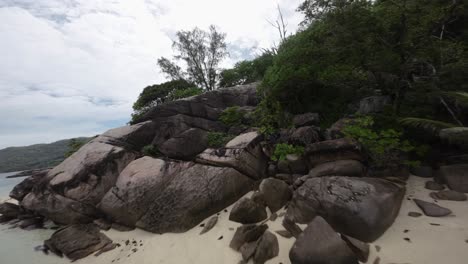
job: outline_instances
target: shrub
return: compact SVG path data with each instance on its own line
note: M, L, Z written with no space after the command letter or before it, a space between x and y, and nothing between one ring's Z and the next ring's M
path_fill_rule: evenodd
M193 96L203 93L203 90L200 88L194 87L189 88L176 90L172 91L174 92L170 95L171 100L176 100Z
M244 116L244 112L240 111L238 106L232 106L234 107L229 107L224 110L221 114L219 119L226 125L231 126L237 126L242 124L243 122Z
M290 117L283 109L280 103L276 100L270 97L266 97L261 100L254 113L255 124L260 127L259 132L267 136L269 136L277 132L279 128L284 128L292 126L292 121Z
M145 156L156 157L162 156L162 155L159 151L155 146L150 144L143 147L141 151Z
M297 146L284 143L280 143L275 145L275 149L271 159L275 161L284 160L285 160L287 155L291 154L302 155L304 152L304 147L300 146Z
M209 132L207 136L208 138L208 146L211 148L217 148L224 147L233 137L234 136L225 133L219 132Z
M361 143L368 152L373 160L378 166L382 166L388 163L395 162L400 162L399 158L401 153L408 153L416 148L407 140L403 139L403 133L394 129L382 129L376 130L374 126L374 118L370 116L364 116L354 120L343 129L344 135L354 139ZM406 161L404 163L408 163L411 161Z

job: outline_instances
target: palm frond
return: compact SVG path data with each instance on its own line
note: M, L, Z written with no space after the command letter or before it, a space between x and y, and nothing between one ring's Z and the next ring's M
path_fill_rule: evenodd
M468 106L468 92L456 91L446 91L448 92L443 92L443 95L456 99L460 104Z
M449 123L439 121L435 120L419 118L407 117L409 118L404 118L400 119L400 123L404 126L413 128L422 129L432 134L437 135L441 129L456 127L457 125Z

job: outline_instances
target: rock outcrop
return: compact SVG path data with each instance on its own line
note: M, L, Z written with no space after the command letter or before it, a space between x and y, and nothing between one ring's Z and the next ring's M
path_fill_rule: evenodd
M148 157L144 157L131 163L120 175L115 186L105 195L98 207L115 222L129 226L136 226L155 233L176 232L183 232L195 226L204 219L235 202L253 187L253 181L248 177L231 168L210 166L187 162L166 161Z
M100 232L100 230L95 224L76 224L67 226L58 230L47 240L44 243L47 249L60 256L64 255L73 261L83 258L95 252L104 252L112 249L115 247L112 242L107 236Z
M353 140L346 138L340 138L342 139L329 140L316 143L310 145L306 147L305 154L308 158L309 163L311 167L324 163L329 162L340 160L356 160L360 161L364 160L360 144Z
M437 171L438 177L445 180L449 188L459 192L468 193L468 164L459 164L455 165L441 166L439 170Z
M196 162L214 166L231 167L255 180L261 179L265 177L267 172L268 160L262 150L260 143L263 137L259 133L254 131L237 136L225 145L225 147L216 149L208 149L196 157Z
M356 256L353 252L341 238L325 220L321 217L317 216L310 222L305 230L299 236L290 251L289 256L292 264L358 264L358 260Z
M405 188L391 182L382 179L372 178L359 178L335 176L331 177L308 178L294 193L293 198L288 208L287 217L293 221L305 224L311 221L318 215L323 216L332 227L339 232L366 242L373 241L383 234L387 228L391 225L398 214L405 191Z

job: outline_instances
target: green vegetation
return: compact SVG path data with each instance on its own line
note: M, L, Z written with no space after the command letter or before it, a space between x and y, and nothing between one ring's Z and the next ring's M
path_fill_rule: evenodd
M224 110L221 114L219 118L220 121L224 124L230 126L238 126L242 125L244 117L244 112L240 111L238 106L233 106L235 107L229 107Z
M369 153L373 161L378 165L383 165L400 160L399 159L401 153L408 153L415 150L415 147L407 140L403 139L403 133L394 129L375 129L373 116L365 116L353 120L344 128L343 132L347 137L352 138L360 142Z
M249 61L242 61L235 64L234 68L230 69L223 70L220 74L220 87L229 87L246 84L262 80L267 70L273 63L274 53L267 50L261 55L253 60Z
M160 157L162 155L159 151L155 146L150 144L143 147L141 151L145 156L156 157Z
M264 77L261 92L265 99L279 102L284 110L292 113L317 112L321 114L324 125L328 125L347 113L354 112L347 107L366 95L372 95L376 88L393 99L392 114L399 117L410 116L431 119L435 118L444 122L452 120L452 116L446 111L441 111L441 103L439 99L440 93L455 90L463 93L468 91L468 27L468 9L463 1L416 1L397 0L393 1L307 0L298 8L306 17L301 31L285 40L279 48L271 66ZM462 116L460 111L454 111L457 115Z
M64 157L67 158L69 157L92 139L94 138L94 137L92 138L76 138L70 139L69 143L68 144L68 150L65 154Z
M188 68L184 71L174 62L166 58L162 57L158 60L158 64L163 73L172 80L187 80L208 91L216 89L219 76L218 64L228 55L225 40L226 34L217 31L216 27L211 25L208 32L197 28L187 31L177 31L176 38L173 43L173 48L178 53L174 57L175 61L183 61Z
M219 148L224 147L232 138L233 140L233 136L225 133L219 132L209 132L208 135L208 146L211 148Z
M0 172L8 172L44 168L56 166L65 159L65 153L69 152L69 147L71 140L67 139L48 144L39 144L22 147L11 147L0 150ZM75 138L76 141L86 141L90 138Z
M160 84L148 86L141 92L137 100L133 106L134 112L132 115L132 119L131 123L136 121L146 113L152 108L160 104L187 97L199 94L203 91L201 89L197 88L191 83L184 80L175 80Z
M301 146L297 146L284 143L280 143L275 145L275 149L271 159L275 161L284 160L285 160L287 155L293 154L298 155L302 155L304 152L304 147Z

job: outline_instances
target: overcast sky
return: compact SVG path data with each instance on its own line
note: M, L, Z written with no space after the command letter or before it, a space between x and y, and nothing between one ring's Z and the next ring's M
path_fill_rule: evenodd
M99 134L111 128L127 124L132 111L131 106L144 87L164 81L164 77L156 67L156 59L161 56L172 57L171 42L175 32L182 29L188 30L196 26L206 30L210 24L216 24L221 31L226 32L231 56L223 62L223 67L228 67L237 61L254 57L259 48L269 48L278 38L278 34L266 20L276 20L276 4L280 5L288 23L290 32L295 32L302 16L294 11L302 0L106 0L0 0L0 148L52 142L60 139Z

